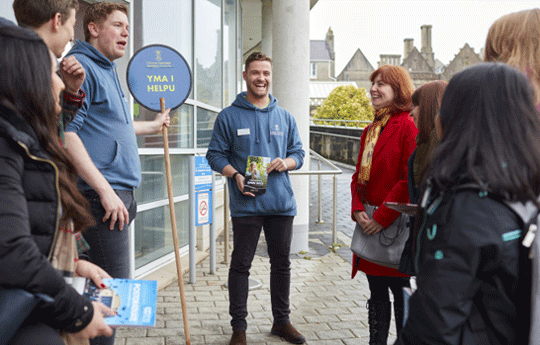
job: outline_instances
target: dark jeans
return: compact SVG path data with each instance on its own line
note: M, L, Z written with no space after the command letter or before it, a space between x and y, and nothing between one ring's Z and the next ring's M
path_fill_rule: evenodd
M403 294L402 287L410 287L410 278L406 277L397 277L377 276L367 275L366 274L371 294L370 300L374 301L389 302L389 289L392 291L394 299L394 307L396 308L403 309Z
M137 206L132 191L122 190L114 190L124 203L129 213L129 223L125 224L121 232L116 222L114 230L109 230L110 220L106 220L105 224L102 220L105 214L105 211L101 203L99 195L93 191L87 191L82 193L90 203L92 213L95 219L97 225L86 230L83 234L91 249L87 252L90 261L102 268L114 278L129 278L130 263L129 258L129 225L135 217ZM115 335L111 337L98 337L90 340L91 345L110 345L114 344Z
M231 323L233 331L246 330L247 326L246 318L247 314L248 282L249 273L262 229L264 230L270 261L270 287L272 311L275 324L284 324L289 322L290 268L290 250L292 235L293 216L283 216L269 215L271 216L232 217L234 246L231 258L228 281L230 305L229 312L232 318Z

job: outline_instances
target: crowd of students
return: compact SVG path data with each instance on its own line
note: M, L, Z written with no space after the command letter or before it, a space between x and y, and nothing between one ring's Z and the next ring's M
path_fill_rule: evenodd
M530 261L523 259L521 241L540 201L540 8L508 14L494 22L485 41L485 62L465 69L447 81L430 82L415 89L408 73L402 67L386 65L372 73L370 95L376 118L363 132L357 166L351 182L352 204L351 219L369 235L387 229L400 215L384 202L419 203L419 209L411 224L410 237L398 269L381 266L355 256L353 260L353 277L359 270L366 274L370 289L369 308L370 344L386 344L391 320L391 289L399 344L526 344L538 337L531 310L537 302L522 298L530 292ZM4 289L20 288L52 297L55 301L42 303L25 321L9 344L63 344L67 332L83 343L101 344L114 343L113 329L106 325L103 317L113 312L105 306L82 297L69 285L51 261L59 231L86 234L91 250L81 254L73 271L101 286L105 277L128 277L128 244L125 230L137 212L132 190L141 182L135 135L156 132L169 125L169 110L158 114L154 120L133 123L122 90L118 90L114 60L123 56L128 34L127 9L115 3L93 3L84 21L86 42L77 42L71 53L58 63L66 44L73 39L77 0L48 0L48 6L37 6L34 0L14 0L14 8L19 26L0 20L0 230L0 286ZM290 324L288 292L290 265L288 258L295 207L287 171L301 167L304 158L300 140L294 140L294 151L286 141L269 168L269 199L272 195L273 176L279 176L282 189L291 191L286 208L278 215L265 213L266 207L242 192L243 174L229 162L226 147L235 146L215 133L209 153L214 168L232 178L231 188L238 184L237 197L253 206L257 224L244 224L246 207L232 220L238 230L266 229L279 218L288 230L279 241L272 270L274 324L271 332L292 343L303 343L306 339ZM279 110L281 124L296 134L296 124L268 92L271 75L271 58L258 54L244 73L249 92L238 96L245 116ZM250 255L240 254L242 238L235 236L235 275L230 280L243 297L231 296L233 323L232 344L246 344L247 289L241 283L249 276ZM402 288L410 286L410 276L417 276L417 289L410 299L409 317L405 321ZM129 155L117 158L113 152L120 137ZM97 136L96 128L111 127L107 136ZM252 253L259 234L252 235ZM269 131L268 143L275 139Z
M384 202L420 204L410 223L410 235L402 256L399 269L378 265L353 255L353 278L358 269L366 273L371 295L368 301L370 336L370 344L386 344L391 317L389 289L393 292L394 313L398 338L395 344L526 344L538 341L537 282L532 280L533 272L538 270L537 260L531 260L522 242L527 233L529 223L536 222L536 212L540 205L540 86L540 9L531 9L505 15L493 23L486 39L485 62L468 68L453 76L450 81L434 81L422 85L412 92L410 76L401 66L382 66L371 75L371 97L376 119L363 132L356 170L351 183L353 220L368 234L375 234L390 226L399 216L398 212L388 208ZM416 276L417 289L410 298L408 318L404 323L402 287L408 287L410 276Z

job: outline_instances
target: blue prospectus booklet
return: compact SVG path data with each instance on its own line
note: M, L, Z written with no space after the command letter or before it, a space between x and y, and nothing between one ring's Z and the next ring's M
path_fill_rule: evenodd
M145 280L115 279L102 279L107 288L97 288L89 279L81 278L85 280L80 282L79 278L70 278L74 280L72 284L77 291L93 301L101 302L117 312L118 314L114 316L106 317L105 320L108 325L118 327L154 327L156 318L157 292L157 281Z

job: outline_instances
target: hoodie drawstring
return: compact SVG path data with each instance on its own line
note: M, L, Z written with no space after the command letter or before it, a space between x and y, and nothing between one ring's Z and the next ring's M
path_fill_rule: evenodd
M267 121L268 135L268 143L272 142L271 141L271 135L270 118L270 113L268 110L267 114L268 113L266 117L267 117Z
M255 134L256 144L259 144L259 135L258 131L259 121L258 122L259 115L259 111L257 108L255 111Z

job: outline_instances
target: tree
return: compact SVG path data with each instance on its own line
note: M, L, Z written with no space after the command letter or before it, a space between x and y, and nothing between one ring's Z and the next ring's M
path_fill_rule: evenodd
M357 88L352 85L345 85L334 88L322 104L317 109L313 119L353 120L373 121L373 110L368 97L364 88ZM365 127L369 123L363 123L331 121L315 121L316 124L356 127Z

